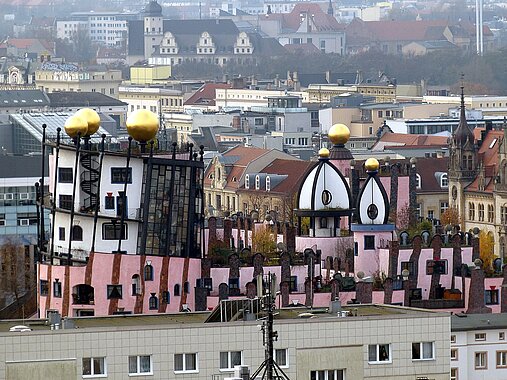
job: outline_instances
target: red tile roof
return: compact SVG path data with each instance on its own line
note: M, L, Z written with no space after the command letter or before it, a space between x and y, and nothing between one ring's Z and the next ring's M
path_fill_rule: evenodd
M493 130L487 133L482 142L478 152L479 162L479 167L484 167L484 172L485 182L484 191L491 193L494 189L494 182L493 180L497 173L499 165L498 158L498 150L503 138L503 131ZM465 188L469 191L479 191L479 175ZM480 139L481 133L485 128L474 128L474 135L477 141Z
M214 106L216 103L216 89L226 89L231 88L231 84L219 83L206 83L193 94L190 98L185 101L184 105L207 105Z
M309 14L313 19L313 21L318 31L340 31L345 29L345 25L341 24L331 15L326 14L319 5L314 3L297 3L291 12L287 14L271 14L264 16L269 20L281 20L283 29L287 29L295 31L298 30L302 22L301 14Z
M322 53L316 46L311 43L306 43L304 44L290 44L284 45L284 47L289 53L298 54L309 55L320 54Z
M269 174L287 175L287 178L282 181L275 187L271 188L271 192L286 194L292 194L299 190L299 186L309 168L314 165L314 162L306 161L301 161L278 159L275 160L259 172Z
M377 142L374 147L383 148L401 146L403 146L405 150L407 148L417 148L423 146L448 146L448 138L445 136L425 135L413 134L391 133L385 133Z
M443 157L441 158L418 158L416 164L416 170L417 174L421 177L421 188L416 191L419 193L427 193L440 192L447 193L449 188L442 188L440 185L440 178L438 173L448 173L448 167L449 157Z

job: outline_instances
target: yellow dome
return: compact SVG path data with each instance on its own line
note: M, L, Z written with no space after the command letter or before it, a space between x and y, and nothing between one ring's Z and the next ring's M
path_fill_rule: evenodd
M87 121L88 125L88 127L87 136L90 136L97 132L100 126L100 121L101 123L100 117L97 112L92 109L88 108L84 108L79 110L74 114L79 117L80 117L86 121Z
M324 158L328 158L330 155L330 151L326 148L321 148L318 153L319 157Z
M130 136L135 140L141 142L146 142L152 140L156 135L158 131L159 127L159 123L158 118L156 114L150 111L144 109L140 109L131 113L127 119L126 124L127 130Z
M87 134L88 130L88 124L86 120L79 116L73 115L68 118L64 124L64 128L68 136L72 138L77 138L78 136L83 137Z
M329 128L328 137L331 142L336 145L343 144L347 143L350 137L350 131L348 127L346 125L342 124L334 124L330 129Z
M378 171L380 165L378 160L374 158L370 158L366 160L365 164L365 168L368 172L377 171Z

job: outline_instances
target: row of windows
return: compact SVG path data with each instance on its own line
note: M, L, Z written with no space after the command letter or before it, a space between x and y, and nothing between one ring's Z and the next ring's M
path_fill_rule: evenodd
M440 187L443 188L448 188L449 184L448 178L448 174L446 173L445 173L440 176ZM421 177L417 172L416 174L416 187L417 189L421 189L422 187L422 182Z
M120 167L112 167L110 173L111 171L111 184L124 184L127 176L127 183L132 183L132 168ZM58 183L73 183L73 177L74 169L67 167L59 167L58 170Z
M102 223L102 240L117 240L121 239L124 240L128 239L128 230L126 222L123 225L123 231L122 228L121 223ZM73 225L71 232L71 241L83 241L83 231L82 227L78 225ZM59 227L59 241L66 241L66 227ZM62 207L62 202L60 199L60 207L64 208L66 207ZM120 230L122 232L120 235Z
M484 222L485 220L485 206L483 203L479 203L478 206L478 221L480 221ZM490 224L494 222L494 209L493 205L488 205L487 208L487 220ZM471 202L469 202L469 220L475 220L476 212L475 213L476 210L475 203Z
M487 339L487 334L485 333L476 333L474 337L475 339L475 341L486 341ZM499 332L498 335L498 340L505 340L505 332ZM451 343L456 343L456 335L451 335L451 340L450 338Z
M370 364L385 363L392 363L392 352L390 344L375 344L368 346L368 361ZM435 360L435 346L434 342L413 342L412 345L412 360Z
M198 353L179 353L174 355L173 360L173 367L174 373L199 373ZM100 377L107 377L107 362L105 357L87 357L82 359L82 374L83 378ZM153 375L153 361L151 355L136 355L134 356L128 356L128 375ZM219 369L222 371L232 371L236 365L243 365L243 355L242 351L228 351L219 353ZM281 367L288 367L288 349L275 349L275 359L277 364ZM340 377L325 377L325 379L342 380L344 375ZM312 373L322 371L312 371L311 374L311 379L323 379L319 376L315 378Z

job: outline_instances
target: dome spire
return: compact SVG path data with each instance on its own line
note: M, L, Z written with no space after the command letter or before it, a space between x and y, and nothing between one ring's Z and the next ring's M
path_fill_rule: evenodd
M460 114L460 120L457 128L454 133L454 142L458 145L464 145L468 141L473 144L474 142L474 136L467 123L466 116L465 108L464 91L464 74L462 74L461 83L461 91Z

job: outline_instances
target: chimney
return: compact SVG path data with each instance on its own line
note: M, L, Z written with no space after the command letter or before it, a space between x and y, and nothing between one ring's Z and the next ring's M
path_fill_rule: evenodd
M331 82L331 73L328 69L328 71L326 71L326 81L329 85Z

